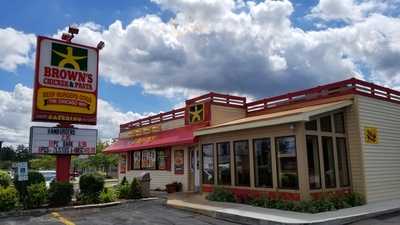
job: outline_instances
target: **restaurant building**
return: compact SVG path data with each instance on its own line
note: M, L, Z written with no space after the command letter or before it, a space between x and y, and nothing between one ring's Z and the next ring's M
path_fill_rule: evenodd
M292 200L309 199L320 195L325 192L337 193L354 191L363 194L368 202L400 198L400 92L353 78L342 81L282 95L263 99L248 103L244 97L211 93L187 100L185 107L145 118L121 125L119 139L104 151L120 154L119 177L131 179L146 171L151 172L151 189L165 189L165 185L176 181L182 183L184 191L210 192L216 186L221 186L231 190L238 196L266 194Z

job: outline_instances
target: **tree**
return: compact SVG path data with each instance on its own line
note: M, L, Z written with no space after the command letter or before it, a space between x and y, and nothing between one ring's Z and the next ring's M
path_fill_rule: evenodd
M41 156L37 156L37 158L33 159L30 160L30 165L32 169L37 170L46 170L55 169L56 163L56 159L54 156L50 155L45 155Z
M84 159L76 157L72 159L74 168L87 171L88 170L92 172L96 171L105 172L107 176L111 168L117 166L118 164L118 155L113 155L105 154L104 155L103 150L108 146L107 143L102 142L98 142L96 148L96 154L88 157L89 158Z

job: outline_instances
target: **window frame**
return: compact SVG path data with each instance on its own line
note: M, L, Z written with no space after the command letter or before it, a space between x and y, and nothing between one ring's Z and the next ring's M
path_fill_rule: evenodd
M206 184L207 185L215 185L215 166L215 156L214 143L209 143L207 144L202 144L201 147L201 179L202 185ZM212 167L213 167L211 183L205 183L204 180L204 146L211 146L212 151L211 156L212 154L212 160L213 164Z
M237 140L232 142L233 144L233 150L234 168L234 185L237 187L251 187L251 180L250 175L251 177L250 157L250 144L248 139L244 139L242 140ZM236 151L235 144L241 142L246 142L247 144L248 161L249 161L248 173L249 181L248 185L244 185L240 184L240 186L238 183L237 168Z
M320 165L320 170L322 181L322 191L326 191L335 190L339 189L352 187L351 163L349 155L348 134L348 129L346 121L347 117L347 111L343 109L340 109L317 115L311 118L313 120L317 120L317 130L305 130L305 122L304 124L305 136L310 135L317 135L319 143ZM324 151L323 153L322 138L322 137L332 137L333 149L334 165L335 173L335 177L336 187L326 187L325 171L325 167L323 157ZM347 163L349 186L341 186L339 177L341 176L339 172L339 167L337 143L337 138L343 138L345 139L347 155ZM343 116L344 133L337 133L335 123L335 115L341 113ZM331 120L331 131L329 132L321 130L321 118L326 116L330 116ZM311 192L320 190L310 189ZM308 167L308 161L307 163L307 169Z
M321 169L322 171L321 164L320 149L320 145L319 136L314 134L306 134L305 136L306 140L306 144L307 162L308 178L309 185L309 189L312 190L321 190L323 186L322 182L322 178ZM309 167L310 169L308 154L309 149L307 147L307 139L308 137L312 137L316 138L317 141L316 156L318 159L318 168L314 168L315 171L318 172L319 178L319 187L313 188L311 187L310 176Z
M132 151L129 153L131 161L131 168L130 170L138 171L142 170L149 171L169 171L169 169L167 167L167 160L168 160L167 156L167 152L168 150L164 148L157 148L153 149L145 149L136 151ZM155 167L154 169L150 168L143 168L142 158L143 156L143 151L147 151L150 150L154 150L155 152ZM160 151L162 151L164 152L165 164L165 169L159 169L158 160L158 156ZM136 153L139 152L140 154L140 168L135 168L134 165L134 154ZM171 160L170 158L169 160Z
M264 138L256 138L252 139L253 149L252 148L253 154L253 158L254 176L254 187L257 188L273 188L274 184L273 162L272 138L270 137L266 137ZM264 140L268 140L269 142L269 157L270 159L269 166L270 164L269 168L271 172L271 177L270 182L271 180L271 186L263 186L257 185L257 174L256 170L257 170L256 166L257 162L256 145L256 141L262 141Z
M227 186L231 186L232 184L232 178L231 173L232 169L231 154L231 144L229 141L225 141L223 142L217 142L216 145L216 162L217 162L215 167L217 178L216 176L217 181L217 185ZM222 144L227 144L228 148L229 156L229 184L222 184L219 177L219 171L220 173L219 164L219 145Z
M276 168L277 188L283 190L294 190L298 191L300 189L299 180L299 168L298 161L297 144L296 135L289 135L285 136L276 136L275 139L275 151L276 157L275 155L276 164ZM297 154L295 155L296 161L296 174L295 172L297 179L297 187L291 188L287 187L283 187L281 186L280 177L280 172L279 168L280 164L280 160L278 144L278 139L284 138L288 138L289 137L293 137L294 139L295 153Z

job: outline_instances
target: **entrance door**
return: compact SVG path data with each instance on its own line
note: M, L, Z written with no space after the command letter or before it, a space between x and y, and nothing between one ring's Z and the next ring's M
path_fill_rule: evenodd
M199 154L198 150L196 146L191 146L190 148L189 146L190 160L190 191L199 192L200 190L200 180L199 161Z

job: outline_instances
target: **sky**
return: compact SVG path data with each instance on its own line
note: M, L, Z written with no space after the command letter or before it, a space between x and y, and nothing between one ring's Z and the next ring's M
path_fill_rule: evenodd
M6 145L28 144L29 127L33 125L53 125L31 123L32 92L36 43L36 34L59 38L69 25L77 26L81 31L72 42L95 46L100 40L106 43L100 54L98 122L99 135L102 140L118 137L119 124L171 109L181 107L186 99L211 91L245 96L253 100L354 77L396 89L400 89L400 0L262 0L256 1L234 0L123 0L114 1L42 0L31 1L14 0L2 5L2 12L9 12L0 14L0 141L4 141Z

